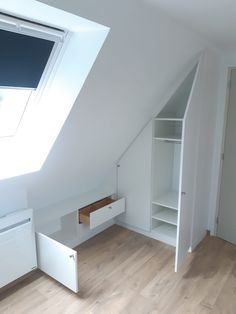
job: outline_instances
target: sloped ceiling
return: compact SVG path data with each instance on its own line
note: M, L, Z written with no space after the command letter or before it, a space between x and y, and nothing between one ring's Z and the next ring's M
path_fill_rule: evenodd
M176 19L181 23L197 32L209 40L220 49L229 52L233 52L236 48L236 38L235 34L236 30L236 21L235 17L236 7L236 0L196 0L192 1L186 0L180 0L176 1L170 0L146 0L154 5L159 9Z
M183 28L162 13L152 4L139 0L66 0L48 0L40 1L111 27L111 31L85 84L49 156L40 172L0 182L0 191L9 191L16 189L27 188L30 206L37 208L95 188L99 185L135 136L151 117L154 109L158 107L160 99L170 84L184 68L187 63L201 50L210 47L207 43L193 33Z

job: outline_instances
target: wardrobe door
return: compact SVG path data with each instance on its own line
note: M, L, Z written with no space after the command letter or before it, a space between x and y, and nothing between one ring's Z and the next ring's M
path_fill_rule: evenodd
M119 197L125 197L126 201L126 210L124 214L120 215L118 219L122 224L127 225L147 231L150 231L150 225L151 181L151 162L152 140L152 121L141 132L119 161L118 174L118 193Z
M176 272L182 264L185 257L192 247L193 228L197 225L193 222L197 217L198 213L194 213L195 200L196 196L196 190L198 167L199 151L199 117L201 108L198 104L198 90L193 82L192 92L189 99L189 105L184 118L183 128L183 132L180 163L180 179L178 209L179 207L178 219L176 253L175 268Z
M36 233L36 238L38 261L38 268L59 282L73 291L77 293L78 291L78 283L77 260L77 252L74 250L60 243L41 233Z
M193 195L191 187L194 185L192 181L192 168L191 159L188 158L188 153L186 152L187 148L185 140L182 149L181 158L180 183L178 203L179 202L178 208L179 208L178 214L177 231L176 251L175 264L175 271L178 271L181 266L186 255L190 248L191 239L192 221L192 199Z

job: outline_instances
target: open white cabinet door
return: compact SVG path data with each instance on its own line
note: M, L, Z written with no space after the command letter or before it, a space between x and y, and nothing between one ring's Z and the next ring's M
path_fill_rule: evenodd
M74 250L60 243L41 233L37 232L36 235L36 239L38 259L38 268L56 280L76 293L78 292L78 281L77 258L77 252Z
M182 264L186 255L190 248L191 242L191 236L193 213L192 208L192 204L194 196L194 180L195 170L194 159L196 159L196 141L192 141L192 132L188 132L188 128L193 121L187 120L184 124L183 128L184 134L184 140L181 149L181 165L180 176L178 213L177 234L176 248L175 269L176 273L178 271Z
M198 65L192 86L184 118L183 129L183 134L181 152L180 180L179 189L179 202L178 206L179 210L178 215L176 248L175 271L178 271L182 264L187 253L191 250L193 221L194 217L194 211L193 213L195 198L195 191L197 171L198 151L198 125L200 113L199 96L196 92L196 85L199 69L199 65Z

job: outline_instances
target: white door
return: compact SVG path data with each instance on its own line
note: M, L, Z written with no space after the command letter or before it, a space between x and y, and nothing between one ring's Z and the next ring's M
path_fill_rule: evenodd
M126 197L126 209L125 213L119 216L118 220L121 222L146 231L150 231L150 219L151 175L151 163L152 141L152 122L150 122L132 144L123 156L119 162L120 167L118 169L118 193L120 197Z
M192 233L194 221L194 209L195 195L197 172L199 136L199 122L201 110L199 103L199 92L198 90L199 86L196 82L198 77L195 77L183 123L183 132L181 152L180 182L179 191L179 204L178 206L179 210L178 214L177 235L176 248L175 271L178 271L182 264L186 255L191 248L192 240Z
M190 132L186 132L184 138L182 150L181 155L180 180L179 199L179 203L178 207L179 209L178 216L177 231L176 252L175 267L175 271L179 270L187 253L190 248L191 239L192 217L192 208L193 190L194 186L193 182L194 174L194 156L195 150L192 146L191 139L192 135Z
M220 204L218 226L217 235L222 238L232 243L236 244L236 168L235 164L236 158L236 69L231 71L231 86L229 92L229 100L227 121L225 137L224 158L222 170L221 188L220 197Z
M38 268L59 282L73 291L77 293L78 291L78 283L77 260L77 252L62 244L41 233L36 233L36 240L38 259Z

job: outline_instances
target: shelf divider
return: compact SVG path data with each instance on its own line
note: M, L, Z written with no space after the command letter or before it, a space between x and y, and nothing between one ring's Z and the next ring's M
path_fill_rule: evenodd
M158 220L161 221L177 226L177 211L172 209L168 209L166 208L152 215L152 219Z
M170 191L166 193L155 199L152 203L158 205L159 205L176 210L178 210L178 191Z

